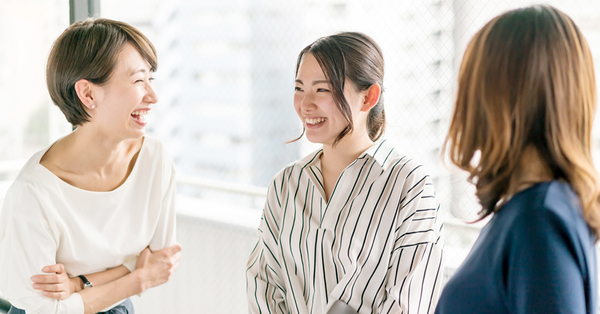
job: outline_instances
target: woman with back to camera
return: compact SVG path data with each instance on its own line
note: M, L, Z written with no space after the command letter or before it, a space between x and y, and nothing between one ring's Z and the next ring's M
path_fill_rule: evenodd
M0 289L13 306L9 313L97 313L133 313L131 301L126 298L167 281L178 265L181 247L175 243L175 187L173 162L158 140L144 135L145 117L158 99L150 83L157 66L156 52L150 41L136 29L125 23L104 19L90 19L72 24L54 43L48 60L47 84L52 99L76 130L35 154L26 164L7 193L0 216Z
M322 148L286 167L276 175L270 185L259 231L259 240L248 262L247 277L248 300L251 313L433 313L441 287L442 265L441 223L436 219L439 208L430 176L422 166L385 141L376 142L384 133L385 121L382 93L384 65L381 49L370 37L360 33L346 32L319 39L301 51L296 66L294 105L309 141L323 144Z
M447 284L442 294L436 313L597 313L597 276L594 246L600 226L599 198L600 188L591 153L591 133L596 107L596 86L592 56L582 33L567 15L550 6L534 6L507 12L493 19L478 32L467 47L459 73L458 94L446 146L453 163L470 173L470 180L475 183L482 208L482 217L492 215L466 259Z

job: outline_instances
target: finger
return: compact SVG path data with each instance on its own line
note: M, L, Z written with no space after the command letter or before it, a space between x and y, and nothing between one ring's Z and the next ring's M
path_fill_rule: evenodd
M66 292L66 288L64 285L52 284L33 284L33 288L37 290L41 290L49 292Z
M42 295L53 299L61 300L66 298L66 293L60 292L54 292L42 291Z
M57 264L53 265L45 266L42 270L42 272L47 273L60 273L64 272L64 265L62 264Z
M178 262L181 258L181 253L177 253L172 257L173 259L173 261Z
M182 249L181 245L177 243L173 245L164 249L169 255L172 255L181 251Z
M37 275L31 277L31 280L36 283L49 284L56 284L61 283L59 275Z

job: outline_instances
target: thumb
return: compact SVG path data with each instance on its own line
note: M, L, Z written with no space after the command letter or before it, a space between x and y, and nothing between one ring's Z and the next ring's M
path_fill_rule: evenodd
M182 249L181 245L178 243L177 243L173 245L164 249L169 255L172 255L177 253L181 251Z

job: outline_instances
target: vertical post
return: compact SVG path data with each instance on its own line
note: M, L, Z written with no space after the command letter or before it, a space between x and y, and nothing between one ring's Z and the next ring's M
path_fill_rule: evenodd
M71 24L77 21L83 20L89 17L100 17L100 0L69 0L70 10L70 22Z

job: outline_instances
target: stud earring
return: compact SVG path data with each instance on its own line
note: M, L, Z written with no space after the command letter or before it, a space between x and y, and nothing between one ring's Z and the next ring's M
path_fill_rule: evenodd
M91 108L94 109L95 107L95 105L92 105Z

